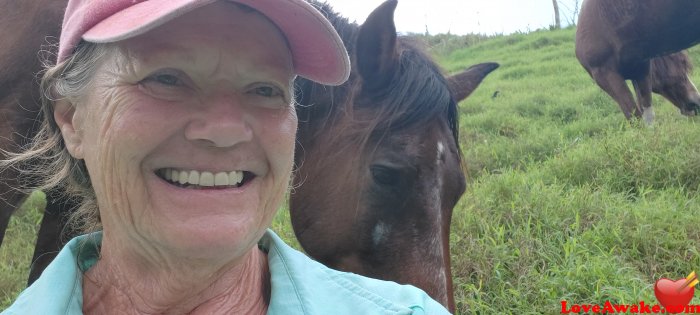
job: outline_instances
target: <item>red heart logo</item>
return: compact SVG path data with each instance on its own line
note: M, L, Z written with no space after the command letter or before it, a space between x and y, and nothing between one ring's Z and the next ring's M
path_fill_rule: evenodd
M660 304L665 308L668 313L678 313L682 312L684 307L689 304L694 294L694 287L687 287L685 278L674 281L666 278L662 278L655 283L654 289L655 295Z

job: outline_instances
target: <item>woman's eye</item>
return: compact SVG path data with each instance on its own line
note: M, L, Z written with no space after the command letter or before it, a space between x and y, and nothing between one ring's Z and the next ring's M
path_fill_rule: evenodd
M251 97L250 102L257 107L278 109L289 108L291 103L289 97L280 86L273 83L269 83L261 82L263 83L256 84L248 88L246 94Z
M188 75L177 69L173 69L168 68L164 69L160 69L153 72L146 76L142 81L142 83L147 84L152 84L161 85L167 87L177 87L187 85L186 79Z
M266 97L272 97L281 96L282 94L280 90L274 87L268 86L262 86L254 88L254 92L255 94Z
M150 74L140 81L138 84L142 90L157 98L170 99L178 99L183 97L192 90L192 84L187 74L176 69L161 69Z
M180 79L176 76L171 74L157 74L152 77L153 80L159 83L166 85L173 86L177 86L182 85L182 83Z

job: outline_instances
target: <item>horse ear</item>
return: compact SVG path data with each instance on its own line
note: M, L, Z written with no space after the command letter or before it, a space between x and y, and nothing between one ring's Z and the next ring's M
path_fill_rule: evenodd
M363 89L370 92L379 90L389 84L397 67L398 63L396 48L397 37L394 21L394 12L397 5L397 0L390 0L383 3L372 12L360 28L356 43L356 63L359 75L363 78Z
M458 102L468 97L478 86L487 75L494 70L499 67L498 63L488 62L490 63L483 63L472 66L462 72L447 78L448 84L456 101Z

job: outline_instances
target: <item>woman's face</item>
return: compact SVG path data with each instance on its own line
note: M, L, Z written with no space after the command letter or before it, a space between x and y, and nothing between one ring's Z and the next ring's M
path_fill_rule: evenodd
M125 242L129 244L153 244L157 247L197 255L240 254L254 246L269 225L287 190L292 168L297 120L292 101L293 69L291 55L283 37L273 24L257 13L246 11L230 3L218 2L187 14L143 35L118 43L116 52L105 57L85 98L78 101L68 119L75 133L64 137L71 153L78 158L84 159L98 200L106 242Z

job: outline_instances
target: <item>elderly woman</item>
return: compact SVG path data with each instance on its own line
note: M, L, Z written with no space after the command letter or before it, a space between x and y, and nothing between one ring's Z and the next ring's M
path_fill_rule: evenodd
M325 84L341 84L349 75L349 59L340 38L327 20L303 0L247 0L225 1L203 0L70 0L65 13L57 65L48 68L42 81L45 122L32 147L8 162L15 167L44 160L41 171L51 170L40 189L65 185L70 195L80 197L83 204L72 220L82 223L88 233L70 241L44 273L4 314L373 314L447 313L445 309L418 289L328 269L287 246L268 228L288 189L293 164L296 124L293 83L297 75ZM30 176L38 169L26 170Z

